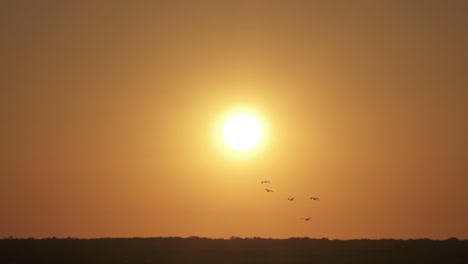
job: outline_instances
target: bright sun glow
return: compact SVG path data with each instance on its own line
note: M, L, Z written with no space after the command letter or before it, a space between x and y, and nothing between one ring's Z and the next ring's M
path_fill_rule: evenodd
M240 151L247 151L253 148L258 145L262 137L263 132L260 124L258 120L253 116L249 114L245 113L241 113L233 116L226 120L223 126L222 135L225 143L230 147L235 150Z

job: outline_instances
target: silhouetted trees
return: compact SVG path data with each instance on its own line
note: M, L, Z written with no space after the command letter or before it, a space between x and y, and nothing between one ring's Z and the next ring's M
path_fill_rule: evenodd
M253 237L244 238L233 236L229 239L217 239L192 236L186 238L175 237L167 238L120 238L86 239L66 238L62 239L53 237L42 239L25 238L21 239L10 237L0 240L0 263L201 263L205 264L216 263L468 263L468 240L460 240L456 238L445 240L414 239L408 240L383 239L377 240L362 239L350 240L333 240L326 238L292 237L288 239L277 239Z

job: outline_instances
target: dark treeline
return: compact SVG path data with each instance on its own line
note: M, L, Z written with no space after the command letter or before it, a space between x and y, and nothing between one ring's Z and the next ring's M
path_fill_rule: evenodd
M366 239L354 240L338 240L299 238L281 239L251 238L212 239L196 237L182 238L177 237L161 238L123 238L77 239L73 238L59 239L55 238L39 239L16 239L12 237L0 240L0 263L149 263L301 263L468 263L468 240L459 240L455 238L444 240L416 239L412 240L395 240L391 239L373 240Z

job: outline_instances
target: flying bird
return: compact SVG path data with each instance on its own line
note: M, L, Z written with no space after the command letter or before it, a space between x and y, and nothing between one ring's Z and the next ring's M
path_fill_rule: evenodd
M269 181L261 181L261 184L267 184L265 183L271 184L271 182Z
M267 193L268 192L273 192L273 190L269 189L265 189Z
M314 201L321 200L319 198L315 197L310 197L310 200L316 200Z
M310 218L299 218L302 219L306 221L310 221L312 219Z
M287 199L290 201L294 201L295 197L291 197Z

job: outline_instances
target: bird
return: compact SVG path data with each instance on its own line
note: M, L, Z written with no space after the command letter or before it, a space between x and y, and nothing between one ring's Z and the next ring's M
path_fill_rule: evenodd
M265 189L267 193L268 192L273 192L273 190L269 189Z
M290 201L294 201L295 197L291 197L287 199Z
M271 184L271 182L269 181L261 181L261 184L267 184L265 183Z
M312 219L310 218L299 218L302 219L306 221L310 221Z
M315 197L310 197L310 200L321 200L319 198Z

